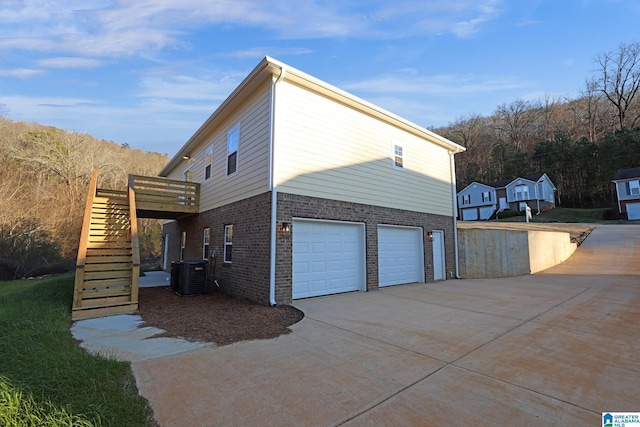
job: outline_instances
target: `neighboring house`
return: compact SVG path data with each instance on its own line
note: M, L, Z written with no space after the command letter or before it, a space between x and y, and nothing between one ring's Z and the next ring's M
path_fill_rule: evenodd
M506 210L512 210L521 211L525 210L527 205L537 214L555 207L555 194L556 188L546 173L541 173L524 177L520 177L510 180L504 180L489 184L496 189L496 194L498 199L499 211Z
M498 202L496 193L496 189L488 185L482 184L477 182L473 182L458 193L458 200L459 218L463 220L488 220L496 211Z
M466 220L484 220L489 219L497 212L508 210L524 211L527 205L531 208L533 212L538 213L551 209L555 207L555 194L556 188L545 173L503 180L486 185L474 182L458 193L458 210L459 218Z
M632 220L636 220L640 219L640 167L626 169L617 171L613 179L616 187L616 192L618 203L618 211L622 216L626 215L627 219Z
M200 213L163 224L166 270L170 261L210 258L211 253L217 255L210 263L216 281L225 292L266 304L289 304L294 299L352 291L366 291L397 284L442 280L457 274L455 184L454 154L461 152L464 148L432 132L287 65L266 57L245 79L183 146L159 174L164 177L200 182Z

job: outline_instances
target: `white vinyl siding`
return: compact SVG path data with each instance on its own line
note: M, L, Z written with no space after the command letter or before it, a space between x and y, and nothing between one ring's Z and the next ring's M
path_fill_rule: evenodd
M374 205L451 216L452 204L449 154L446 149L331 100L283 81L277 85L276 108L276 182L281 192ZM403 171L389 166L393 164L391 144L401 144L403 149Z
M205 151L213 148L212 177L201 186L200 203L200 212L205 211L254 196L261 194L268 190L269 145L270 123L270 85L266 83L255 93L251 94L240 109L235 110L222 122L209 133L202 136L202 144L192 151L191 155L195 162L193 181L203 183L205 180ZM227 142L228 132L240 122L239 156L238 157L237 174L227 178ZM172 179L182 179L182 176L176 176L173 172L167 176Z

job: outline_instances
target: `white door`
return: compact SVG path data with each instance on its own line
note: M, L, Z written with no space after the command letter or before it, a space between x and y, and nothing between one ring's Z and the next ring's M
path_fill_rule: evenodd
M434 280L444 280L446 277L445 256L444 245L444 235L443 231L434 230L432 233L433 253L433 258Z
M627 203L626 207L627 209L627 215L629 220L635 220L640 219L640 203Z
M470 208L468 209L463 209L462 214L462 220L469 221L474 220L478 220L478 210L475 208Z
M330 221L294 220L293 225L292 272L293 279L292 290L293 299L311 297L365 289L365 269L364 224Z
M499 206L500 210L502 210L509 209L509 205L507 202L506 197L500 197L499 200Z
M379 287L419 282L424 282L424 265L423 236L422 229L414 227L378 226L378 265Z

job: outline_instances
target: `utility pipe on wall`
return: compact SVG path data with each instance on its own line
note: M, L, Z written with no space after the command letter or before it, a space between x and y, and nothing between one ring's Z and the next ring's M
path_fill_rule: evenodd
M280 74L276 80L272 82L271 88L270 129L269 156L270 161L269 174L269 185L272 193L271 208L271 227L270 250L270 288L269 293L270 303L271 307L276 305L275 291L276 283L276 250L277 228L277 184L276 179L275 156L274 150L275 148L275 118L276 96L276 86L284 77L286 73L286 68L281 66Z

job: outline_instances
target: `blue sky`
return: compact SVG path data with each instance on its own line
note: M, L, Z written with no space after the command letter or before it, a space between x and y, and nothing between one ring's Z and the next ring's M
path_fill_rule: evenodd
M601 52L614 50L623 42L640 41L640 0L627 0L173 0L0 0L0 114L13 120L38 122L151 151L173 155L266 54L426 127L440 127L470 114L490 115L498 105L515 101L578 96L586 81L597 69L594 59Z

